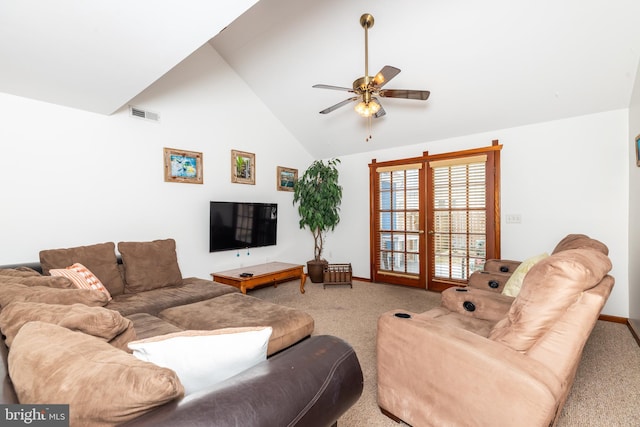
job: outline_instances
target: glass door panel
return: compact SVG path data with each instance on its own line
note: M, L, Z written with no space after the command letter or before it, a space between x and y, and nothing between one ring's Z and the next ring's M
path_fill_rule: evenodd
M420 187L421 167L416 168L400 168L393 170L384 170L376 173L374 177L375 190L374 195L377 199L375 206L377 211L374 217L377 221L374 227L374 247L378 249L374 255L374 281L403 284L425 287L425 279L421 276L423 259L421 252L423 237L421 222L420 204L422 191Z
M435 162L434 167L430 167L431 187L433 198L431 202L433 222L430 226L430 235L433 239L432 251L433 255L429 284L438 282L453 285L466 281L473 271L482 269L486 258L487 219L486 160L465 163L463 159L457 162L439 164Z

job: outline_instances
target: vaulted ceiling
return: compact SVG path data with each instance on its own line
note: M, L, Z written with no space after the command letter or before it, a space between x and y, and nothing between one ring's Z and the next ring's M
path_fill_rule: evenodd
M207 41L211 44L291 133L317 158L329 157L424 142L628 107L640 57L640 3L636 0L494 0L476 1L356 0L228 0L185 2L165 0L90 2L79 0L3 0L0 4L0 91L105 114L113 113ZM369 143L368 121L355 114L352 103L324 116L318 112L351 96L348 92L311 88L316 83L350 87L354 80L364 75L364 31L358 20L365 11L374 15L375 24L369 31L369 75L389 64L403 70L385 88L431 90L431 97L426 101L381 98L386 115L372 121Z
M0 91L12 94L99 113L110 114L117 110L209 40L258 0L181 1L177 0L119 0L97 1L73 0L0 0Z

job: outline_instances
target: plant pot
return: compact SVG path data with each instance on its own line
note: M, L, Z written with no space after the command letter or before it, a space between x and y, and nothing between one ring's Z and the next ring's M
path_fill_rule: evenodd
M311 260L307 262L307 273L310 280L314 283L323 283L323 277L324 267L328 264L327 261L321 261Z

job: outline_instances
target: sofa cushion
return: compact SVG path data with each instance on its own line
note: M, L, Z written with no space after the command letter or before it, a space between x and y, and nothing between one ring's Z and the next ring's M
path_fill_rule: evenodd
M42 275L34 269L27 267L18 267L16 268L0 268L0 276L10 276L21 277L38 276Z
M118 268L117 258L115 252L115 245L112 241L93 245L61 249L52 249L40 251L40 261L44 275L49 274L49 269L56 269L65 268L79 262L96 275L112 296L120 294L124 292L124 285L122 277Z
M525 277L522 288L512 305L506 317L499 321L490 333L489 338L502 343L517 351L526 352L554 324L567 308L579 299L583 291L593 288L605 277L612 267L609 258L600 251L591 249L571 249L556 253L536 263Z
M42 275L34 276L4 276L0 275L0 286L5 283L12 283L21 284L27 286L41 286L64 289L74 289L75 287L71 281L67 278L63 277L41 276Z
M187 395L206 389L255 365L266 359L267 347L272 330L270 327L251 327L249 328L232 328L210 331L186 331L130 342L129 347L137 358L171 369L176 372L185 389Z
M102 306L106 305L108 301L106 295L99 291L84 289L61 289L42 286L28 286L16 283L2 283L0 286L0 308L3 308L12 302L40 302L54 304L63 304L68 305L76 303L84 304L90 306Z
M136 339L132 321L123 317L117 312L100 307L92 307L82 304L65 305L28 302L14 302L0 310L0 330L5 337L7 346L11 346L13 339L23 325L30 321L39 321L55 324L100 338L121 349L127 350L127 343Z
M529 258L518 265L518 266L508 279L502 291L502 294L507 296L516 297L520 291L524 278L531 268L539 261L549 256L546 252Z
M76 263L64 269L50 269L49 273L53 276L67 277L77 289L94 289L103 292L110 301L112 298L109 292L95 275L83 265L79 263Z
M570 234L566 236L557 244L552 253L556 253L570 249L594 249L599 251L608 256L608 247L603 243L584 234Z
M146 313L137 313L126 316L128 319L132 321L137 339L140 340L152 337L183 331L181 328L157 317Z
M126 292L139 292L166 286L179 285L183 279L178 265L175 240L169 239L145 242L118 242L118 250L121 254L125 270L125 282Z
M137 293L127 293L115 296L106 307L117 311L126 316L135 313L148 313L152 315L156 315L163 310L167 308L188 304L216 297L230 293L241 293L238 289L232 286L221 284L208 280L196 278L184 278L181 285L164 287Z
M92 336L56 325L42 322L29 322L22 327L14 339L8 358L9 373L20 403L43 404L70 404L70 425L104 426L122 423L139 416L158 406L182 396L185 391L175 372L141 360Z
M304 311L262 300L251 296L238 293L230 293L225 295L191 304L173 307L164 310L157 316L186 330L212 330L233 327L246 327L269 326L273 328L267 352L268 356L288 347L308 336L314 331L314 318Z

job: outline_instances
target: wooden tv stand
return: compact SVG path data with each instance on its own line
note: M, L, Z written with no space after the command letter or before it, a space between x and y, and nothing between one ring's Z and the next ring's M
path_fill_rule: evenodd
M292 264L279 262L268 263L219 272L211 273L213 280L220 283L234 286L240 289L243 294L246 294L247 289L252 289L257 286L272 284L276 287L278 283L296 278L300 278L300 292L305 294L304 285L307 277L303 269L303 265ZM253 276L240 276L244 273L249 273Z

